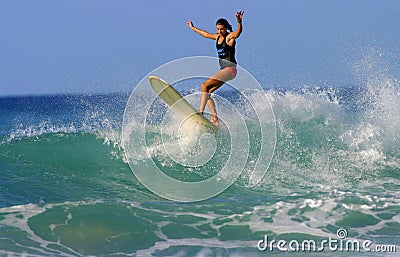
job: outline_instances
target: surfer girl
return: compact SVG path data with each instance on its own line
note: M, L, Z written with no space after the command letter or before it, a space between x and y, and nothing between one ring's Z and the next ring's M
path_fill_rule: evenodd
M216 23L216 27L217 33L213 34L201 29L195 27L190 19L186 24L194 31L204 37L209 39L216 40L216 46L219 58L220 70L204 82L201 86L201 99L199 109L198 111L203 114L206 104L212 115L211 121L214 125L218 125L219 123L214 100L210 96L210 94L223 85L227 81L234 79L236 77L237 71L236 67L237 63L235 57L235 50L236 40L242 32L242 25L243 11L236 12L236 18L238 25L237 30L233 31L232 27L226 19L222 18L218 19Z

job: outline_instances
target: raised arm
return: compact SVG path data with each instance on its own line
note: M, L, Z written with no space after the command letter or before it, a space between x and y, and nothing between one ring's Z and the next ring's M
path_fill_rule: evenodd
M240 11L236 13L236 17L238 24L238 26L236 30L230 33L227 39L228 42L233 40L233 41L241 35L243 29L242 22L244 11L240 10L242 11Z
M195 27L190 19L188 22L187 20L187 25L194 31L200 35L206 38L207 38L211 39L216 40L218 35L217 34L213 34Z

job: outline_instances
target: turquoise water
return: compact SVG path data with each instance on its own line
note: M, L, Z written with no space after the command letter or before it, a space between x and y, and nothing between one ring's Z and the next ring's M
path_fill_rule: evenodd
M136 179L127 163L121 136L122 118L128 95L82 96L78 95L10 98L0 98L0 114L2 122L0 132L0 255L57 256L103 255L122 256L262 256L285 253L275 248L273 252L257 250L257 243L267 235L270 240L322 240L330 237L337 239L337 229L346 229L348 239L372 241L374 245L385 244L400 246L400 118L399 84L394 80L389 83L371 85L364 88L338 89L331 88L278 90L265 90L274 111L277 131L275 152L271 164L262 180L254 187L249 185L249 175L257 160L260 147L260 128L250 113L245 120L250 132L250 152L243 172L237 181L223 193L204 201L183 203L167 200L151 192ZM182 181L199 181L213 176L224 164L229 154L229 133L221 133L217 139L217 152L207 165L199 167L185 167L175 162L158 146L157 116L148 121L149 129L146 140L150 148L155 149L149 157L138 156L138 160L150 158L168 175ZM221 95L235 102L240 100L234 93L221 91ZM351 256L364 253L336 251L336 255ZM332 256L333 252L326 248L317 255ZM385 256L391 254L372 252L370 256ZM298 251L298 256L311 254Z

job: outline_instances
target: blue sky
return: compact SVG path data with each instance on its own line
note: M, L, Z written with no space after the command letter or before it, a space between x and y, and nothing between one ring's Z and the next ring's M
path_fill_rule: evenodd
M398 14L400 10L400 1L395 0L377 1L363 0L307 1L303 0L243 1L173 1L149 0L145 1L65 0L56 1L50 0L12 0L1 2L0 13L0 71L1 95L57 94L62 93L84 93L129 92L143 76L160 65L178 58L200 55L216 56L214 42L200 37L186 26L186 21L191 18L195 26L211 32L215 32L215 21L222 16L226 18L236 27L234 13L242 8L245 12L243 23L244 31L237 44L237 59L240 65L251 72L266 87L295 86L329 84L336 86L348 86L356 83L355 67L365 59L371 58L382 66L374 69L388 70L394 76L399 75L400 25Z

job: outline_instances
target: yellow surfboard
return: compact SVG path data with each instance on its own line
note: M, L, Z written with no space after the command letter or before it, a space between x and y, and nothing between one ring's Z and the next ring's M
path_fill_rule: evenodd
M151 86L155 93L169 106L175 111L185 117L185 122L191 122L199 124L205 127L214 131L217 131L217 127L202 115L198 113L196 109L188 102L170 85L162 79L155 76L149 76L148 78Z

